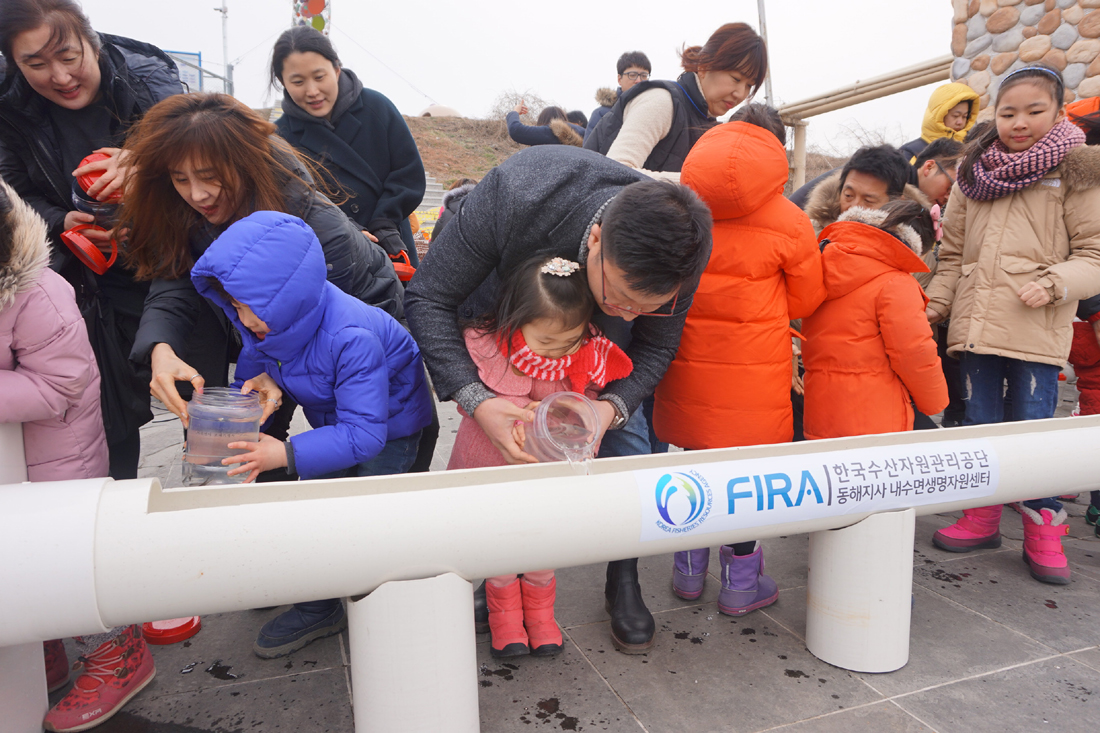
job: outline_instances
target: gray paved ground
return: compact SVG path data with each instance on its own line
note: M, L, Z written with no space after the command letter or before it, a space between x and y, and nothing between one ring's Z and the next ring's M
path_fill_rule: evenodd
M657 643L648 655L623 656L612 649L601 595L603 566L560 569L557 616L567 638L564 654L554 659L523 658L505 663L490 658L487 635L478 642L481 722L484 733L545 730L680 733L779 731L803 733L870 731L965 733L1036 731L1096 733L1100 724L1100 543L1082 520L1087 494L1069 506L1071 535L1064 543L1072 564L1074 582L1061 588L1033 582L1020 559L1022 532L1019 516L1006 509L1002 526L1004 547L960 556L939 551L929 543L933 531L954 521L949 515L918 518L911 658L905 669L885 675L854 674L823 663L804 649L807 536L794 536L766 542L768 570L780 584L780 600L772 607L735 620L721 615L714 609L718 586L716 552L702 603L684 603L669 590L671 556L658 556L641 560L642 587L657 621ZM256 631L278 609L206 616L201 633L185 644L154 648L158 677L124 712L97 730L107 733L228 733L236 731L353 731L346 635L325 639L283 660L261 661L250 652ZM175 420L161 414L143 433L142 473L178 486L181 433ZM443 437L453 440L457 416L444 409ZM1067 387L1060 416L1072 408L1075 392ZM443 469L450 445L438 451L434 469ZM1036 495L1055 493L1057 487L1037 487Z

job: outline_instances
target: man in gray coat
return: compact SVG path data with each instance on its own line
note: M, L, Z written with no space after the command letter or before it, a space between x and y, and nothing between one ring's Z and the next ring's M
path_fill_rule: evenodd
M688 307L711 250L711 217L705 205L686 187L656 180L593 152L565 146L545 146L522 151L491 171L470 194L436 242L406 289L405 313L441 399L453 399L475 419L509 463L534 462L512 439L511 428L515 420L530 420L532 414L493 394L480 380L477 369L466 348L459 323L491 312L502 282L516 266L536 256L561 257L581 263L599 308L594 322L632 358L634 369L629 377L608 383L597 404L603 439L598 457L648 454L647 426L638 405L652 393L676 354ZM641 597L636 559L609 563L605 591L612 618L612 641L621 652L641 653L653 644L654 622Z

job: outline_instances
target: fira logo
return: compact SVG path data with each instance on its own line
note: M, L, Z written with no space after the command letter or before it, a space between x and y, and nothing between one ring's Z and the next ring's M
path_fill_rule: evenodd
M691 473L674 473L663 475L656 484L655 493L656 506L661 519L657 524L664 530L675 533L680 533L693 530L709 515L712 503L711 490L702 477Z

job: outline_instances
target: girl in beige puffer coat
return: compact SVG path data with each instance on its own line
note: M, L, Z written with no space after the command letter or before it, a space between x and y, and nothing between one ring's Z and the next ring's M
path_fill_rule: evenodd
M1060 75L1049 67L1033 65L1011 72L1001 83L996 100L996 125L967 151L951 198L937 273L927 289L929 319L933 324L950 315L947 353L958 354L966 406L964 425L1053 417L1058 397L1058 373L1068 357L1077 300L1100 293L1100 150L1084 147L1084 134L1063 116L1064 87ZM1026 501L1022 507L1025 532L1024 553L1034 579L1062 585L1069 582L1069 569L1059 538L1067 533L1066 514L1055 498ZM965 510L962 520L935 533L934 543L942 549L957 552L1000 545L999 523L1002 506Z

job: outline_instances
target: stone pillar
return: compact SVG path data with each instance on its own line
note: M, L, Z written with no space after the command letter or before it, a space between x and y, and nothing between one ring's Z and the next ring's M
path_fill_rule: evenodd
M1066 82L1065 102L1100 95L1100 12L1100 0L952 0L954 24L950 49L955 58L952 68L952 80L967 84L980 94L980 103L983 108L989 105L1000 81L1008 73L1026 64L1040 61L1060 70Z

